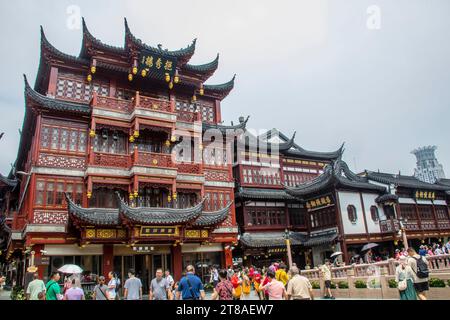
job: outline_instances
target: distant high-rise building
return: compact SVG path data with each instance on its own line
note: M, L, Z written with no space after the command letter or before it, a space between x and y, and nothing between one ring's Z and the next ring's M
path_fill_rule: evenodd
M445 178L445 174L442 166L437 160L435 154L436 146L426 146L415 149L411 153L415 155L417 160L416 165L414 172L414 176L418 179L425 182L433 183L440 179Z

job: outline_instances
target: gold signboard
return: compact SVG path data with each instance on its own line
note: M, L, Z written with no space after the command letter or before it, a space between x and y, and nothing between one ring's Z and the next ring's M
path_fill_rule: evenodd
M209 230L185 230L185 237L188 238L207 238L209 234L208 231Z
M320 197L308 200L307 199L306 206L308 210L308 211L328 206L334 204L333 201L333 199L331 195L326 195L321 197Z
M123 229L107 229L87 228L85 231L85 238L90 239L112 239L119 238L121 239L126 238L126 231Z
M179 230L177 226L141 226L139 236L143 237L162 236L179 236Z
M415 198L417 199L430 200L434 200L435 198L435 192L427 191L423 191L417 190L415 193Z

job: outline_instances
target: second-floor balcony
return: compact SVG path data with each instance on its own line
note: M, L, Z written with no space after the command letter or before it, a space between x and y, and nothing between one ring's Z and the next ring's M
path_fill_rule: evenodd
M420 221L418 220L407 220L406 222L402 222L406 231L432 230L446 229L450 229L450 220L438 220L436 225L436 220L424 219ZM380 232L388 234L391 233L398 233L401 229L401 222L397 219L389 219L387 220L383 220L379 222L380 228Z
M161 167L166 167L171 168L175 166L172 160L172 154L166 153L162 153L148 152L140 151L136 149L132 155L133 160L131 164L140 166Z

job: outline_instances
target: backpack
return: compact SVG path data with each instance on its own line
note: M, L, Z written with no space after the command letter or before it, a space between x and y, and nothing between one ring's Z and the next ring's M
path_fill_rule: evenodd
M416 274L418 278L427 278L429 275L429 270L427 262L421 257L419 259L415 258L414 259L416 260L417 264L417 269Z

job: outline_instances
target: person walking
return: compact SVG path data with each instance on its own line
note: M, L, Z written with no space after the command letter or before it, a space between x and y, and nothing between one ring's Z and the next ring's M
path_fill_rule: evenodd
M151 281L149 291L149 300L172 300L172 294L171 287L169 282L166 277L165 279L163 276L163 271L160 267L156 271L156 277Z
M231 278L231 282L234 288L233 300L239 300L241 299L242 291L242 281L240 272L236 269L234 272L233 276Z
M427 300L426 293L429 289L429 263L425 257L421 256L416 252L414 248L410 247L407 250L409 257L408 264L411 268L413 272L414 282L414 287L420 300Z
M50 280L47 282L46 287L46 300L62 300L63 298L58 281L60 280L60 276L59 272L53 272L50 277Z
M412 268L408 264L407 257L402 256L399 260L399 264L396 268L395 275L395 279L398 284L399 295L401 300L417 300L416 292L414 288L414 274Z
M228 274L227 270L223 269L222 269L218 272L219 278L219 282L214 289L214 290L211 297L212 300L233 300L233 295L234 289L233 285L229 279L228 281Z
M216 286L219 282L219 277L218 270L214 265L211 270L211 276L213 287L215 288Z
M84 292L81 288L77 287L75 279L72 279L71 286L70 288L66 289L64 296L64 300L85 300L85 297Z
M182 300L205 300L205 293L203 285L201 279L195 275L195 269L193 265L188 265L186 268L186 275L180 280L179 285L177 289L176 296L178 301L182 297Z
M320 267L320 270L324 279L325 291L324 299L334 299L336 298L332 295L331 288L331 264L329 259L325 259L325 264Z
M107 293L108 291L109 300L119 300L119 289L120 281L117 276L115 272L111 271L108 274L108 280L109 278L108 287Z
M267 291L269 298L268 300L281 300L285 299L286 295L286 291L285 287L281 281L276 280L275 276L275 272L271 271L273 270L268 270L267 275L269 279L267 284L262 287L262 289Z
M309 279L301 275L297 266L292 266L289 271L292 277L288 282L286 296L286 300L313 300L314 298L312 287L311 283L310 283Z
M279 265L279 269L276 271L275 275L277 280L282 282L284 286L286 286L289 279L288 275L286 272L287 266L283 263Z
M241 300L250 300L251 287L251 283L250 279L246 273L244 273L242 277L242 291Z
M109 292L108 291L108 287L105 283L105 278L104 276L100 276L98 279L98 284L94 287L93 292L93 297L92 295L93 300L110 300Z
M125 281L124 288L124 299L127 300L142 300L142 283L140 279L136 277L135 278L135 273L134 269L130 269L128 273L129 278Z
M39 300L38 296L41 291L45 294L46 289L43 281L39 279L39 274L34 272L33 276L33 280L29 283L27 288L26 295L27 300Z

